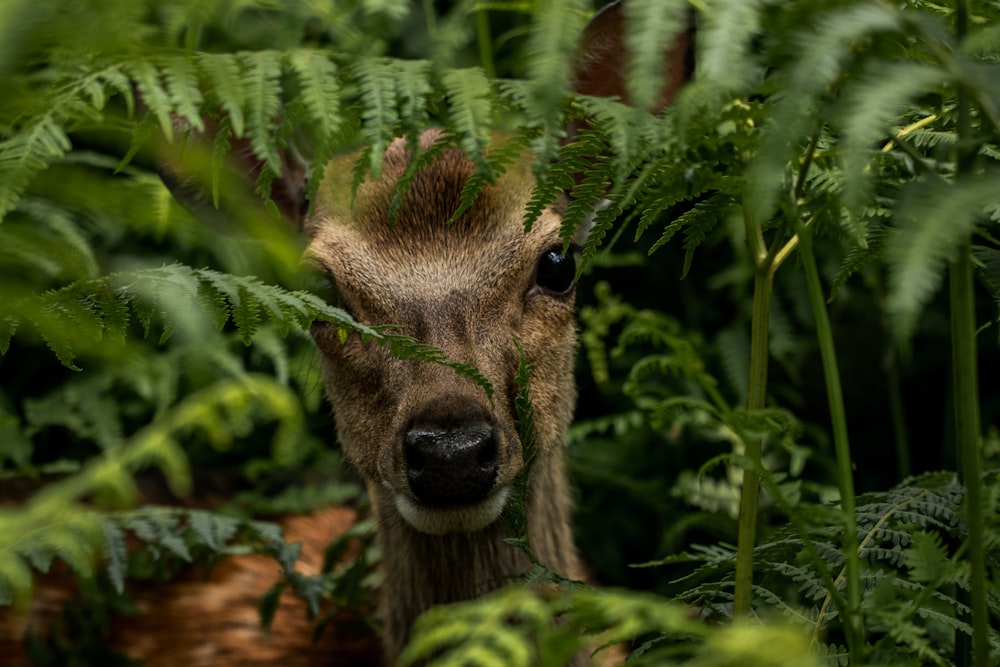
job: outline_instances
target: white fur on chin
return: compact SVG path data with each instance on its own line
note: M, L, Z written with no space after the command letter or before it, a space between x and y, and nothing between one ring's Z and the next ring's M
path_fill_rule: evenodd
M475 504L457 507L440 508L428 507L420 504L407 496L398 493L394 496L396 508L405 521L418 531L429 534L438 535L459 532L472 532L484 528L495 521L500 515L509 497L509 487L504 487L493 492L485 499Z

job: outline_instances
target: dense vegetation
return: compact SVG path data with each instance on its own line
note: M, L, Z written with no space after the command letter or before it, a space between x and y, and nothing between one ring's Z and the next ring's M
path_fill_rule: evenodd
M324 595L354 601L365 593L365 561L309 582L291 572L296 551L266 518L336 502L364 503L358 484L339 468L307 327L315 318L333 321L403 355L449 361L398 331L359 326L296 276L302 240L276 216L282 147L292 146L315 173L332 155L361 146L355 176L377 169L386 142L438 124L480 165L469 199L525 147L536 153L539 185L525 224L561 190L572 191L566 236L602 198L581 276L581 404L569 444L579 499L579 542L598 579L615 590L511 588L489 598L429 613L409 655L438 655L440 664L559 664L589 633L632 642L634 664L991 665L1000 653L1000 485L995 469L1000 449L1000 246L1000 6L997 2L708 0L693 3L629 0L630 93L638 108L568 93L576 37L595 7L581 0L470 2L207 0L4 1L0 18L0 474L0 605L27 605L36 576L63 560L84 583L89 623L72 635L101 661L101 614L125 607L130 581L171 576L178 564L255 550L275 556L290 586L317 608ZM201 158L211 202L197 219L173 201L152 166L161 156L205 149L188 135L210 118L219 131ZM660 81L659 54L693 10L698 26L696 77L665 113L647 114ZM223 160L237 142L264 164L255 185L230 182ZM212 512L193 508L192 498L221 479L230 500ZM38 656L55 664L75 648L52 639ZM586 115L591 128L563 146L562 127ZM139 486L163 489L164 505L139 507ZM494 128L507 132L504 146L487 150ZM528 578L562 580L541 568ZM260 605L266 622L273 596Z

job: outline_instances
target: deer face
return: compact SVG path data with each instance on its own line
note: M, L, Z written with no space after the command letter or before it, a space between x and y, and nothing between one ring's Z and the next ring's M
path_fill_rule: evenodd
M395 359L384 347L364 343L354 334L343 343L334 327L318 323L311 331L321 351L324 377L343 448L375 496L386 499L413 528L431 534L478 530L496 520L507 501L510 484L523 467L521 445L514 424L519 341L531 366L538 457L556 449L571 419L574 400L572 370L575 341L573 256L563 256L559 214L549 209L526 234L521 220L533 183L525 166L512 168L496 185L485 190L469 210L453 224L446 224L474 167L458 150L447 150L414 178L391 228L388 213L398 180L408 161L404 142L398 140L387 151L380 180L361 185L353 209L349 206L349 168L342 164L331 165L319 197L308 254L335 283L341 306L366 325L396 324L404 333L443 350L450 359L474 365L494 386L492 403L480 387L448 367L422 361ZM431 131L421 138L425 149L439 136Z

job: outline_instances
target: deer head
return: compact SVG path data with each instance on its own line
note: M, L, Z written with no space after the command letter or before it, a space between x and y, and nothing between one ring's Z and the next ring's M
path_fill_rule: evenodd
M335 283L341 305L363 324L399 324L405 332L444 351L452 359L474 365L494 387L492 402L480 386L448 367L422 361L394 359L384 348L363 344L356 335L342 342L334 326L316 323L311 331L322 353L324 375L342 446L366 481L373 496L387 499L407 524L421 532L435 534L478 530L495 521L504 507L511 483L523 467L523 455L514 423L515 378L520 360L518 342L533 370L538 456L543 459L561 447L561 438L572 416L575 395L572 374L575 333L573 317L575 265L572 249L564 255L557 206L545 211L527 234L522 219L533 184L526 161L509 170L494 186L488 187L454 224L445 224L460 205L461 190L476 168L457 148L449 149L417 175L403 198L394 226L388 220L389 207L409 158L405 143L398 139L386 152L380 179L361 185L353 210L350 206L350 171L338 162L329 167L312 221L308 255ZM428 131L420 139L425 150L440 138L438 131Z

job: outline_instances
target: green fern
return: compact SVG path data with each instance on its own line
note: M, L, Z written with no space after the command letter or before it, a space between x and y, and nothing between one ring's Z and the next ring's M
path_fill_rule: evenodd
M629 101L637 108L645 111L652 110L657 101L662 86L647 86L646 82L661 82L665 80L663 53L666 47L674 43L678 35L688 27L688 10L687 1L661 2L639 0L624 5L627 21L626 44L630 54L628 78L629 86L628 93Z
M186 317L191 303L206 297L212 305L216 328L223 326L230 317L245 342L251 342L264 316L286 332L291 325L303 330L316 320L325 321L379 343L388 345L393 354L405 358L415 358L448 365L469 376L489 392L489 384L480 373L467 364L448 359L440 350L402 335L357 323L341 309L329 306L311 293L290 291L264 283L252 277L240 277L205 269L192 269L179 264L160 268L116 274L78 283L14 305L5 319L6 326L15 328L21 318L33 323L63 364L75 369L76 350L90 342L96 342L109 333L119 334L128 325L130 308L149 336L154 319L162 319L161 343L175 331L179 318ZM97 310L95 304L102 300L112 305ZM67 327L75 332L72 337L66 335Z
M960 620L965 607L954 591L969 587L966 569L944 542L964 539L960 508L963 490L951 473L936 473L910 479L888 492L867 494L857 497L857 526L864 536L859 549L863 565L862 579L866 591L863 610L869 632L888 631L875 642L873 650L879 661L904 661L900 664L952 664L948 658L951 648L940 635L934 644L926 636L944 629L969 635L971 628ZM808 536L788 526L757 547L756 566L762 578L755 594L759 612L772 607L793 622L808 626L815 637L825 643L838 637L839 614L831 601L831 592L818 567L837 573L845 562L836 542L840 527L827 507L793 509L807 521ZM717 614L727 615L733 554L704 560L704 564L689 577L708 582L691 587L682 597ZM844 664L842 650L834 642L823 647L829 665ZM811 562L804 549L804 540L809 540L822 563ZM1000 648L1000 635L993 633L989 642ZM784 602L796 596L802 599L796 606ZM905 662L912 655L918 656L919 663Z
M970 235L984 215L985 207L997 201L996 175L990 172L979 176L950 184L937 180L913 183L902 195L897 214L900 222L898 232L889 238L885 249L886 259L890 269L886 309L893 318L895 333L904 339L914 331L920 310L929 299L939 284L944 263L954 257L959 243Z
M561 111L567 83L570 79L573 55L585 18L583 3L578 0L560 0L540 5L538 14L532 24L527 46L529 67L527 73L529 84L527 94L523 100L525 115L530 126L542 129L542 133L534 140L532 147L540 166L548 164L556 153L560 132Z

